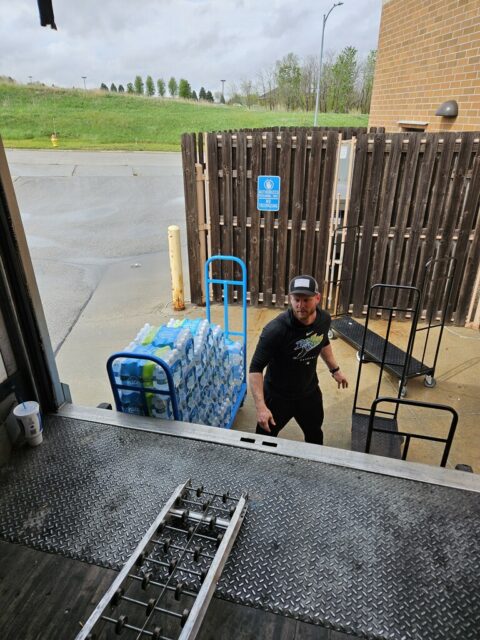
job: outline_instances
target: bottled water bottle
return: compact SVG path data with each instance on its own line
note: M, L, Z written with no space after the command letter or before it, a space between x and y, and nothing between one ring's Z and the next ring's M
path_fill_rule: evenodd
M189 365L184 369L183 384L188 394L189 394L195 389L197 385L197 381L196 370L195 366L193 363Z
M219 360L217 360L217 364L213 372L213 376L212 380L213 384L217 386L223 384L230 386L232 382L232 370L228 354L226 350L221 353Z
M120 370L122 383L125 384L147 388L153 387L155 383L155 375L158 368L152 360L138 359L133 358L135 354L140 354L148 356L153 355L162 358L169 353L170 350L155 349L152 345L148 346L137 345L131 351L132 357L123 359L122 365Z
M148 335L153 331L155 331L155 327L153 327L148 323L146 323L140 330L137 334L133 342L138 345L145 344L149 344L145 340Z
M198 407L194 407L190 410L189 417L189 422L198 424L199 422L199 412Z
M208 355L206 345L204 342L197 341L194 351L194 361L198 379L205 373L208 362Z
M120 383L124 385L136 386L140 387L142 384L142 379L141 362L137 359L133 359L133 354L137 352L140 347L132 342L127 351L132 353L132 357L123 358L120 364Z
M192 397L192 391L188 387L188 384L193 384L192 383L192 371L188 373L189 383L187 384L186 379L182 379L181 383L176 389L177 402L179 407L183 414L183 421L189 421L189 415L194 405Z
M220 325L216 324L215 325L211 325L213 346L218 349L221 350L221 349L223 345L224 337L224 333Z
M171 328L175 328L183 325L184 321L183 319L178 319L170 318L170 319L166 325L167 327Z
M192 390L187 391L187 404L189 415L189 422L198 422L200 414L200 406L203 400L202 395L197 385ZM194 420L192 416L194 416Z
M178 333L178 329L165 326L160 326L156 332L152 340L152 345L156 347L161 347L168 346L173 349L175 345L175 340Z
M192 336L188 329L184 329L183 327L175 327L162 326L158 330L151 343L156 347L168 346L179 351L186 362L190 362L193 358L193 347Z
M228 427L231 417L232 405L228 399L226 399L220 404L219 411L219 425L223 428Z
M197 386L198 390L201 391L205 388L207 381L207 377L203 372L199 375L197 366L195 365L196 376Z
M182 327L179 331L174 345L182 355L183 360L187 363L191 363L194 358L194 343L192 335L190 331Z
M151 403L152 408L151 411L151 416L157 418L171 420L174 418L172 402L170 397L165 395L155 394L151 394L152 398Z
M197 327L196 334L194 335L198 336L199 340L206 342L209 349L212 347L214 343L213 338L212 329L210 325L207 320L200 320Z
M117 384L122 384L122 366L125 361L125 358L116 358L112 364L112 370L115 380ZM126 347L121 351L126 352L132 352L136 345L132 342Z
M170 319L168 323L167 322L167 327L188 329L194 337L196 335L200 325L206 321L200 319L196 319L186 318L181 320L175 319Z
M218 407L214 407L211 405L207 407L205 418L205 424L211 426L217 427L219 424Z
M226 346L229 358L230 365L232 370L232 374L234 385L241 385L244 377L243 373L244 355L244 348L242 343L236 341L226 340Z
M178 387L182 378L182 362L178 350L167 348L155 349L152 354L162 359L169 368L170 372L172 375L174 387ZM168 379L164 369L159 366L155 367L154 384L155 388L167 391L169 390Z
M119 393L122 408L122 412L135 415L145 415L142 400L141 393L138 391L121 390Z
M207 420L208 408L206 404L203 401L199 403L198 408L198 422L201 424L208 424Z
M148 324L144 326L144 330L141 337L141 344L146 345L150 345L152 342L159 328Z

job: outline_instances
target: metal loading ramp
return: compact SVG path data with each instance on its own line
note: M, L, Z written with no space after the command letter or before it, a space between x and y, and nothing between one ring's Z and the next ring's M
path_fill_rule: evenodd
M432 469L432 478L452 478L459 488L437 484L427 478L428 467L297 443L290 443L238 433L217 433L222 430L131 417L93 409L91 419L47 415L45 422L45 443L37 449L24 449L15 454L0 476L0 539L119 570L143 536L176 486L191 477L193 483L221 487L237 495L244 491L249 493L249 510L216 591L216 597L339 631L354 637L395 640L475 639L480 627L480 501L476 476ZM396 466L424 478L425 482L386 475ZM102 423L103 418L128 422L137 429ZM307 454L329 457L336 463L304 458ZM362 460L370 471L347 466L349 455L359 468Z

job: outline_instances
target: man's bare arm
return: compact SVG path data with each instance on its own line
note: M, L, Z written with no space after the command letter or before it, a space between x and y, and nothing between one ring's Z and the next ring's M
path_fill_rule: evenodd
M271 432L270 425L275 426L275 422L273 418L272 414L266 405L265 402L263 390L263 373L249 373L249 385L255 404L257 415L257 422L263 429L269 433Z
M335 358L331 344L327 344L320 352L320 355L323 360L327 366L329 370L333 370L338 369L332 376L337 383L338 388L348 388L348 381L346 377L343 373L339 368L337 362Z

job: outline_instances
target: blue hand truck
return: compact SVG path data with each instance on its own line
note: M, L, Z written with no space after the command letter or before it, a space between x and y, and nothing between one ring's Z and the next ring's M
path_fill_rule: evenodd
M223 330L225 338L240 338L243 347L242 380L236 400L232 407L229 421L225 428L230 429L236 417L238 410L243 404L247 390L246 375L247 314L246 309L247 274L244 262L237 257L217 255L208 259L205 264L206 310L207 321L211 323L210 285L221 285L223 294ZM153 394L170 398L174 420L181 420L178 400L172 373L169 365L162 359L153 355L148 355L125 352L116 352L108 358L106 367L115 403L116 410L120 412L128 412L122 400L120 392L125 391L139 392L141 397L143 415L149 415L148 400L147 394ZM134 361L143 360L154 364L163 369L168 383L168 390L163 390L150 386L144 386L139 383L132 384L120 382L115 378L115 362L120 359ZM210 277L210 266L217 261L223 262L228 261L235 263L240 267L241 279L226 279ZM230 328L229 302L230 287L236 287L237 297L242 303L241 330L236 332Z
M246 309L247 301L246 297L247 289L247 278L246 267L243 261L237 257L216 255L211 257L206 261L205 266L206 306L207 321L211 323L210 285L218 284L222 286L224 319L223 320L223 330L226 338L231 338L231 336L241 337L243 348L243 377L239 392L235 403L232 409L230 421L226 427L229 430L233 424L237 413L239 409L243 404L247 389L246 367L247 333L247 314ZM241 272L241 279L237 280L233 279L229 280L210 277L210 265L216 261L224 262L228 260L239 265ZM229 314L229 287L237 287L238 294L241 299L242 307L242 312L241 331L234 331L230 329Z

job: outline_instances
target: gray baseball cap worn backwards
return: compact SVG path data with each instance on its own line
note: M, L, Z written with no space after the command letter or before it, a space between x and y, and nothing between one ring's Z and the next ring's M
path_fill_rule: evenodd
M318 292L318 285L316 280L312 277L308 275L300 275L292 279L289 286L289 294L297 294L309 296L315 296Z

